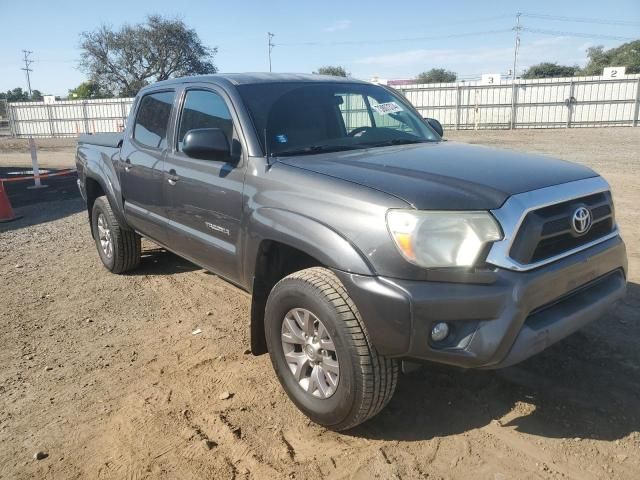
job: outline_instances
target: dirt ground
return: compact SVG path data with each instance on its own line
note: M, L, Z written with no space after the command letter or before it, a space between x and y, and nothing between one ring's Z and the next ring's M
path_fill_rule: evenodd
M400 379L395 397L380 415L354 430L339 435L312 424L292 405L278 384L267 356L253 357L247 353L250 297L213 275L146 242L142 267L131 275L115 276L101 267L80 199L42 203L17 209L24 219L0 226L0 479L42 478L174 478L179 479L310 478L547 479L638 479L640 468L640 128L499 132L446 132L449 139L550 154L592 166L610 181L615 196L617 217L627 244L630 266L628 297L604 318L526 362L503 371L465 371L433 365ZM71 141L38 141L40 158L50 166L61 168L73 165ZM24 142L1 140L0 166L30 165ZM48 454L43 460L33 459L36 451Z
M40 167L45 168L70 168L74 167L75 138L61 138L57 139L41 138L43 139L36 138L35 141L37 148L38 159ZM0 166L11 166L32 167L29 143L27 139L18 139L10 137L0 137Z

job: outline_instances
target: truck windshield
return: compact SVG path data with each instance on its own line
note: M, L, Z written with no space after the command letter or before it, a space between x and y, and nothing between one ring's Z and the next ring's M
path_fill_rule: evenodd
M440 137L396 95L379 86L353 83L291 83L241 84L238 89L252 118L263 148L275 156L310 154L412 143L439 141Z

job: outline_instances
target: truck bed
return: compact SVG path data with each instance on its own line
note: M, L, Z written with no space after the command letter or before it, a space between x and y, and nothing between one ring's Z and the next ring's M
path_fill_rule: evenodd
M78 144L87 144L107 147L116 148L120 147L124 137L124 133L101 133L97 134L81 134L78 140Z

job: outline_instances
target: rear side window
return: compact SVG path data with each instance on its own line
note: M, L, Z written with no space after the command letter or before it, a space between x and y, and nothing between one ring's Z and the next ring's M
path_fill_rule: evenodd
M220 128L226 135L228 140L231 141L233 130L233 125L230 112L225 102L221 96L214 92L201 90L189 90L186 94L184 105L181 117L178 139L178 150L182 152L182 145L184 137L189 130L204 128Z
M152 93L144 96L141 101L136 116L134 128L134 136L135 140L143 145L161 150L167 147L167 128L174 98L176 93L171 91L164 92Z

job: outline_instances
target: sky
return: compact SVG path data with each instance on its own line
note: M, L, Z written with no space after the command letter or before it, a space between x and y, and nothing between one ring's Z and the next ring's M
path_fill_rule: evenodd
M356 78L409 79L430 68L444 68L457 72L461 78L474 79L484 73L507 73L513 62L515 14L519 12L535 16L521 16L521 25L526 28L551 31L555 33L522 32L517 71L543 61L584 66L587 47L600 45L610 48L625 42L625 38L640 39L640 0L575 0L499 1L457 0L451 1L405 0L401 2L320 0L315 2L274 0L232 1L155 0L151 2L76 0L31 0L28 4L12 0L0 0L0 91L26 86L22 60L22 49L32 50L32 87L46 94L64 95L87 78L78 68L80 32L95 30L102 24L118 27L125 23L141 23L149 13L180 18L197 32L206 45L219 48L214 61L221 72L268 71L267 32L273 32L275 47L272 52L273 72L311 72L324 65L342 65ZM596 19L601 23L562 21L538 16Z

